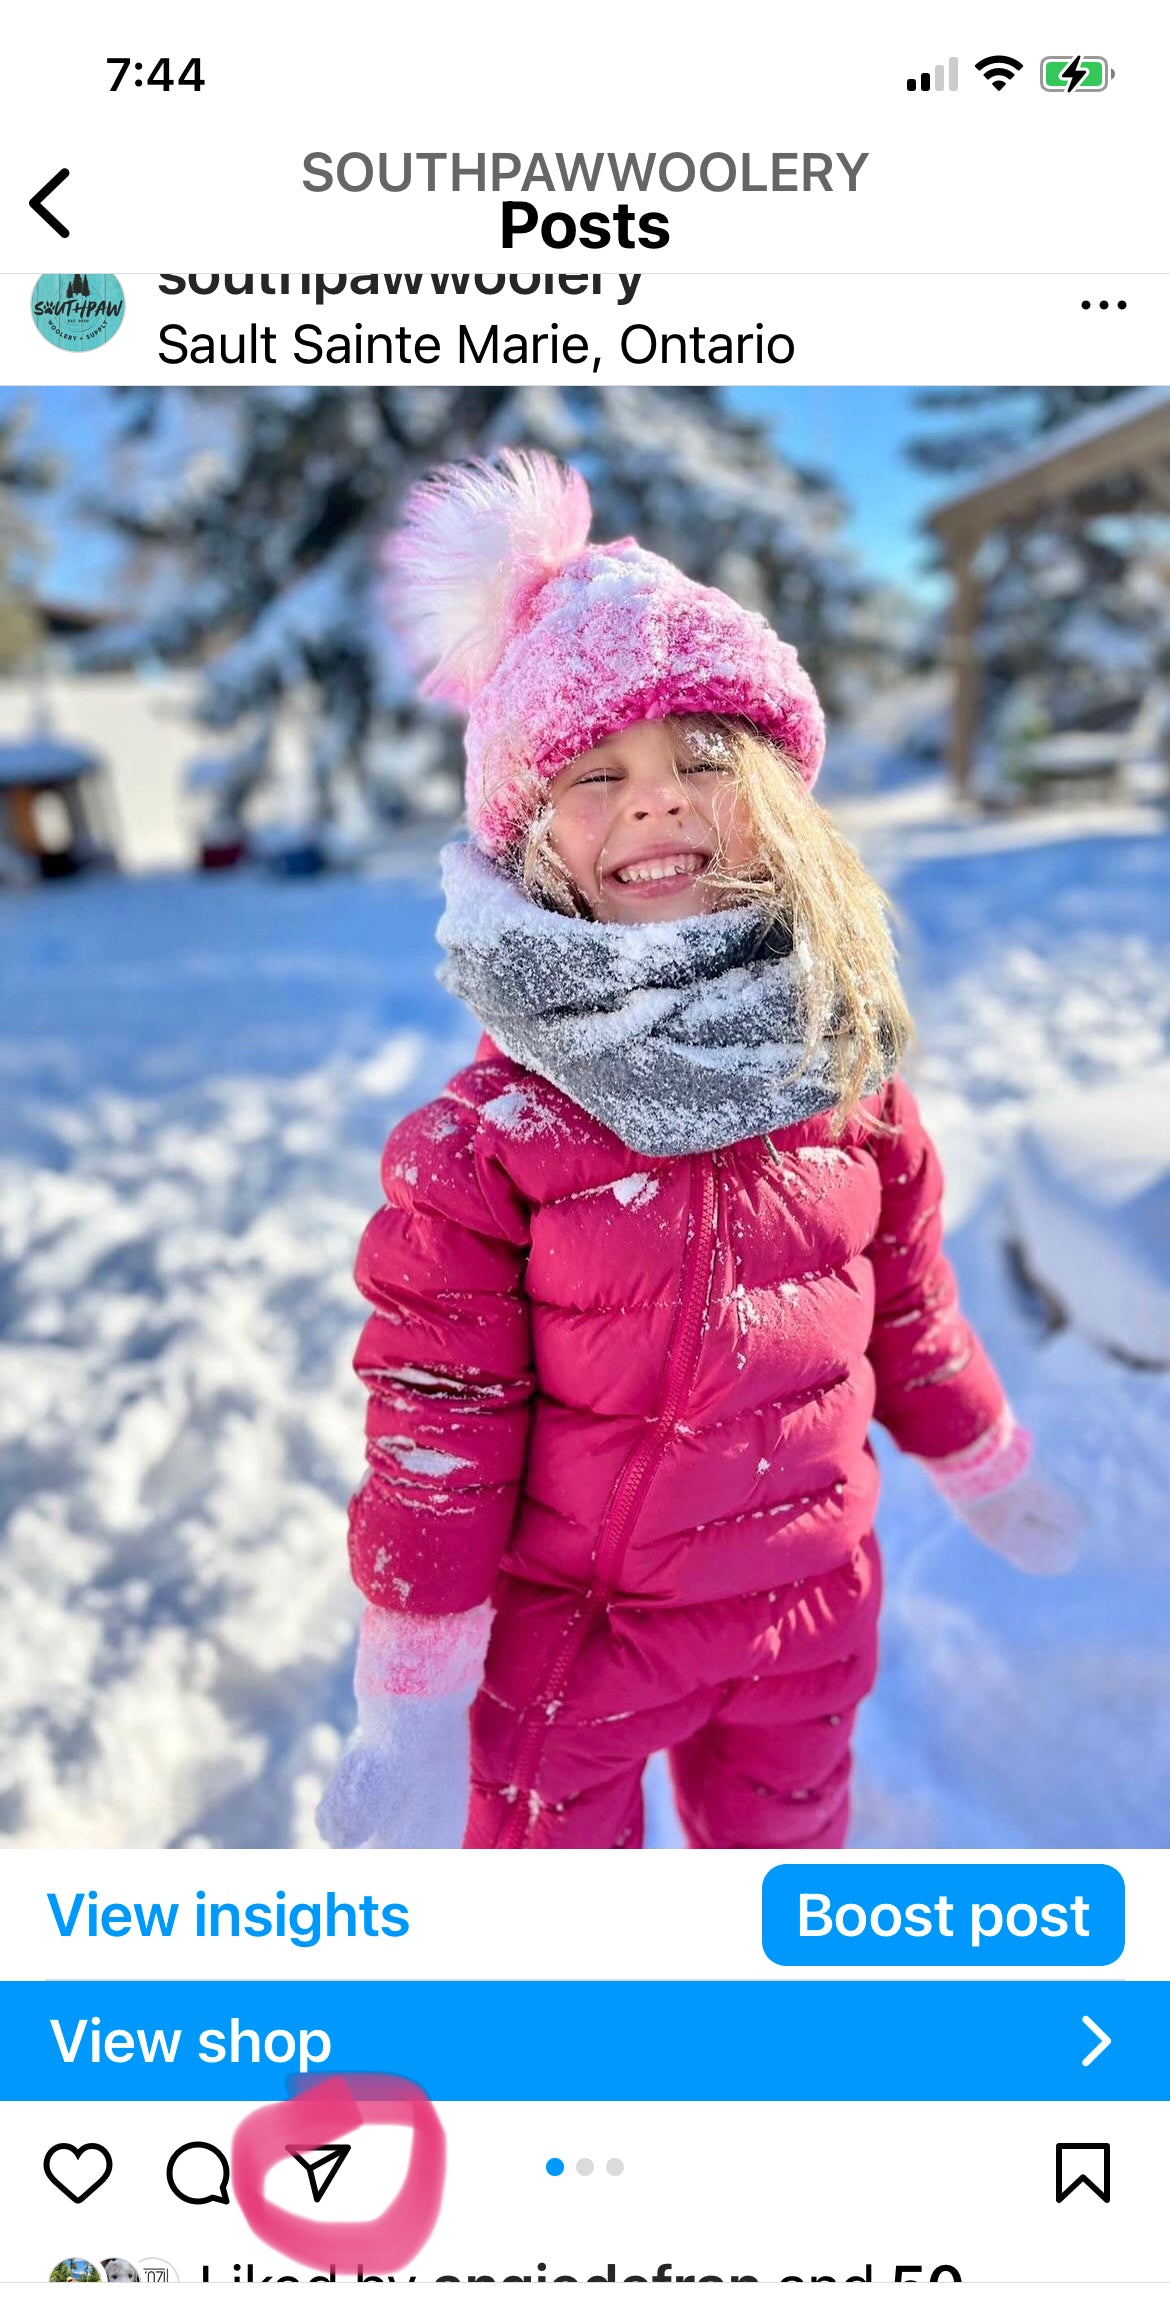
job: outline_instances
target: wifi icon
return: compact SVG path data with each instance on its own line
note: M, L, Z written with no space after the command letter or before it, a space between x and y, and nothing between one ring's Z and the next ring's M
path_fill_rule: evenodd
M1002 90L1022 69L1022 61L1006 55L991 55L977 62L975 70L998 90Z

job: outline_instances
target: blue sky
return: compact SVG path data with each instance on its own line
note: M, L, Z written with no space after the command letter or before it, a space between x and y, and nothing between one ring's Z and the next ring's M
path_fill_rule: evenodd
M867 572L933 600L936 591L926 571L926 551L917 527L923 510L940 494L938 481L909 466L902 452L906 440L923 422L910 387L737 387L728 394L733 405L772 424L780 450L798 462L831 472L850 506L849 539ZM112 399L99 389L80 385L45 389L0 389L0 412L18 405L33 410L35 438L70 466L74 490L84 491L87 466L102 481L102 452L115 418ZM112 552L100 531L72 522L57 525L45 581L47 591L61 598L86 600L100 594Z
M825 469L833 475L852 509L850 536L865 565L874 574L935 598L935 588L927 573L927 548L917 527L925 508L946 495L946 483L907 464L903 448L909 436L929 430L931 420L915 407L916 388L908 387L835 386L831 387L733 387L728 399L741 410L771 423L779 448L797 463Z

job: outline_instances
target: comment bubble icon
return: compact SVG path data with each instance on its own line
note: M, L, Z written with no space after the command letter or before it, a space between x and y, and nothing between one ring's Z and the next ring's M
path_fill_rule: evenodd
M210 2141L190 2141L173 2150L166 2167L167 2184L175 2197L189 2205L228 2204L230 2171L227 2156Z

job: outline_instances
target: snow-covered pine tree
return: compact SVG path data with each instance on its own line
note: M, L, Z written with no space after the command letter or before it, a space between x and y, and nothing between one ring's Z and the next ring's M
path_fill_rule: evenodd
M1027 452L1039 437L1132 390L1113 386L1055 386L1021 387L981 386L922 388L914 396L916 407L933 421L926 430L907 441L906 456L926 471L960 477Z
M365 782L375 715L396 725L402 762L426 763L425 731L453 762L455 753L435 716L421 709L384 628L377 581L377 548L410 481L430 465L523 442L580 462L594 493L598 537L632 532L704 581L723 585L773 618L806 659L832 707L847 700L851 681L876 679L888 655L882 622L864 614L873 594L841 540L846 510L829 480L785 461L763 423L733 412L718 390L428 388L144 390L125 395L119 472L103 508L129 549L125 591L134 617L103 637L100 649L198 663L203 669L202 719L233 735L227 802L239 811L265 776L273 718L293 688L314 698L312 765L319 814L329 817L346 775Z

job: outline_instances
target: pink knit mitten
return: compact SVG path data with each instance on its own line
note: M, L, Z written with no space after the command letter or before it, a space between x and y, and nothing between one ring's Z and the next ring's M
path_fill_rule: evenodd
M923 1461L923 1467L956 1514L977 1538L1024 1573L1043 1576L1067 1573L1079 1559L1086 1520L1082 1508L1064 1489L1033 1468L1033 1436L1005 1409L996 1424L970 1447L951 1457Z

